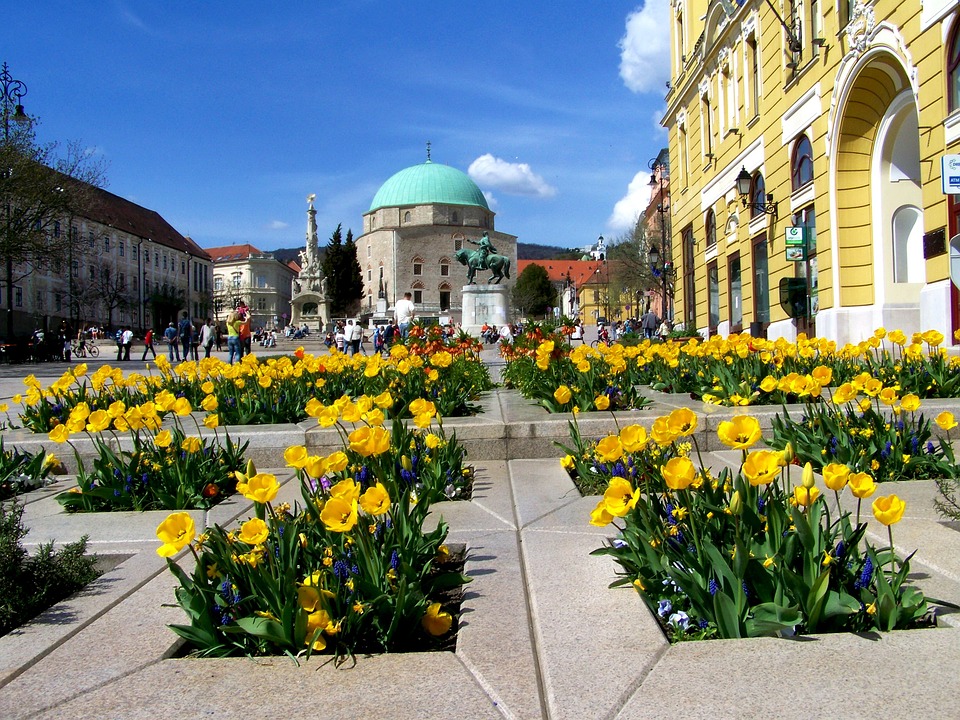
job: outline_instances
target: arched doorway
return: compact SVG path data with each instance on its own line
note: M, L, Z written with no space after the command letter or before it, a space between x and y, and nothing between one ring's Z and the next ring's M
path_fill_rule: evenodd
M920 294L925 282L925 264L922 251L923 225L918 117L915 94L900 59L885 50L873 50L860 59L860 67L847 75L839 112L833 173L835 180L835 214L832 282L836 340L857 342L878 326L900 328L909 333L920 329Z

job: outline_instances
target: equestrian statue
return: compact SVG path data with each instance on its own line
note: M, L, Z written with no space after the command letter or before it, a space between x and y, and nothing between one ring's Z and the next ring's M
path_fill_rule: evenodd
M461 249L456 251L455 256L458 261L467 267L467 274L468 284L475 284L475 276L477 271L487 269L492 273L486 284L497 284L505 277L509 279L510 261L508 257L498 254L489 237L485 231L478 241L467 239L467 242L479 246L476 251Z

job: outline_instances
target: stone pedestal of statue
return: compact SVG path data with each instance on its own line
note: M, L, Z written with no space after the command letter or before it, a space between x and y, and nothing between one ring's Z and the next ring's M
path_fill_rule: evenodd
M471 284L462 287L462 326L463 330L478 337L484 324L500 326L507 322L509 317L509 287L500 284L492 285Z

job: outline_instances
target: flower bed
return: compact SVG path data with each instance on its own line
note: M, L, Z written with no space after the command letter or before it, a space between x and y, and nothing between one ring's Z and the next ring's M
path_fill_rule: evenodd
M0 501L6 500L22 493L44 486L51 472L59 466L59 462L55 456L41 452L36 453L22 452L16 448L5 450L3 438L0 438Z
M73 409L84 405L91 410L108 410L119 402L126 408L153 403L162 417L175 409L179 415L197 408L205 410L213 422L222 425L296 423L308 417L307 405L312 399L328 405L344 396L348 398L390 396L390 403L385 409L391 418L410 417L409 403L421 397L434 401L442 415L450 417L474 414L478 409L474 402L482 391L492 388L488 370L470 346L458 344L436 350L434 344L412 343L410 348L401 344L392 346L389 357L356 355L351 357L333 350L330 355L316 356L298 350L293 357L271 358L261 362L252 354L233 366L214 358L172 366L165 356L158 356L149 372L124 374L122 370L105 364L87 378L87 365L78 365L46 389L31 375L24 379L27 391L13 399L24 406L20 416L24 426L36 432L48 432L69 422ZM84 429L74 426L71 433Z
M595 348L583 344L571 349L562 328L555 332L550 326L534 325L515 339L514 344L501 344L501 354L508 361L503 373L505 383L516 388L526 397L537 400L550 412L574 412L594 410L623 410L640 408L650 403L636 390L640 379L640 367L637 362L641 349L617 344Z
M920 591L906 583L910 561L894 554L891 529L889 546L877 548L865 541L866 524L860 522L860 501L873 495L878 487L871 476L838 464L825 469L823 480L830 493L817 489L812 468L808 462L799 479L791 475L793 451L751 450L763 438L756 419L740 415L719 424L718 437L724 444L743 453L738 471L696 469L696 415L684 409L658 419L650 431L633 424L595 443L584 442L574 428L573 445L562 463L587 492L605 483L603 494L590 519L595 526L615 525L618 534L595 554L611 555L620 567L614 586L632 584L672 638L744 637L783 633L882 630L915 626L926 621L928 603ZM874 517L889 528L901 518L905 505L895 494L873 500ZM839 496L847 487L858 499L856 516L839 511Z
M181 584L175 593L190 622L172 629L188 641L191 652L205 656L332 653L340 658L362 652L399 651L442 646L454 631L458 596L450 590L468 581L444 547L448 526L441 521L433 531L423 532L423 522L435 502L468 494L463 490L473 477L455 437L447 438L441 424L424 423L425 415L435 415L427 404L418 405L421 428L411 429L398 422L389 430L367 423L349 432L343 429L344 448L325 457L311 456L304 446L289 447L284 458L297 472L303 505L274 504L279 488L276 478L251 466L239 478L238 490L254 504L254 515L233 531L215 525L198 537L192 519L185 513L174 513L158 527L159 555L169 558L188 546L195 564L191 575L170 559L168 565Z

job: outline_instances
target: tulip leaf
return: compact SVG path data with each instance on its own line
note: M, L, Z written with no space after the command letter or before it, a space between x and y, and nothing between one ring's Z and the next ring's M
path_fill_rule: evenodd
M801 543L808 553L815 551L813 532L805 514L798 506L793 508L792 515L792 520Z
M236 620L236 626L242 630L252 635L266 639L279 645L285 645L289 642L287 636L282 626L279 622L268 618L256 617L245 617Z
M714 604L714 611L717 624L722 637L727 638L743 638L740 620L735 603L726 593L719 591L713 596Z
M856 614L861 610L861 604L859 600L848 594L830 590L827 595L827 599L823 612L824 619Z
M748 637L754 637L772 635L785 628L794 627L802 622L802 615L797 606L785 607L773 602L767 602L751 607L752 617L746 623Z
M829 587L830 569L826 568L818 577L811 587L807 599L805 609L807 613L807 630L813 632L817 628L820 618L823 613Z

